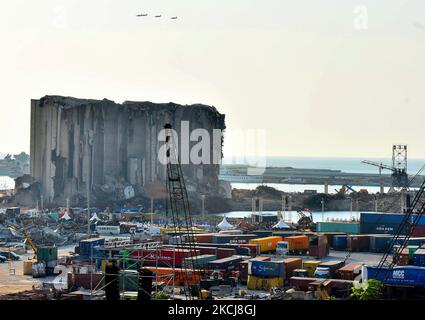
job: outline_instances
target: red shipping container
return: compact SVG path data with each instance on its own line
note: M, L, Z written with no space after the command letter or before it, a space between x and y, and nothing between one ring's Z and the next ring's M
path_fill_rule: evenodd
M361 272L361 267L364 263L358 263L354 262L348 264L341 268L337 270L337 275L339 279L348 280L354 280Z
M347 238L347 247L349 251L367 251L369 250L370 242L370 236L368 235L349 235Z
M225 258L230 257L236 254L236 250L235 249L227 248L217 248L217 255L216 253L217 259L221 259Z
M291 277L290 280L290 286L295 288L297 290L304 291L308 291L311 286L311 282L312 283L318 280L317 278L301 277Z
M142 260L144 265L154 265L159 264L157 265L177 266L181 266L184 258L191 257L190 250L184 249L178 249L173 250L171 249L155 250L145 250L135 251L131 254L134 258ZM192 257L200 254L200 250L192 250Z
M193 235L195 242L200 243L212 243L213 235L215 234L209 233L205 234L195 234Z
M302 259L300 258L286 258L288 259L284 259L283 261L285 265L286 277L286 279L288 279L293 276L292 275L293 270L297 269L301 269L303 268L302 263Z
M412 237L425 237L425 226L419 226L419 225L414 228L412 233Z
M217 255L217 247L208 247L200 246L196 246L191 249L199 250L200 251L200 255L208 254L211 255ZM176 246L174 245L164 245L164 247L169 248L176 248ZM179 246L180 249L190 249L190 247L188 246Z

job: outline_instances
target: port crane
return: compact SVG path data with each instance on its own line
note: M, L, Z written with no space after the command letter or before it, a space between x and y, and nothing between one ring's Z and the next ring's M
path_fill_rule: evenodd
M392 165L387 165L380 162L376 162L367 160L361 161L363 163L374 166L379 168L380 183L381 193L383 193L383 189L382 170L388 170L392 172L391 177L392 177L391 190L392 192L396 188L400 189L403 191L408 189L409 184L407 170L407 145L393 145L392 150Z
M176 234L187 236L185 242L181 241L177 241L177 249L188 248L189 254L190 266L183 265L182 270L184 281L186 300L193 300L196 295L192 294L194 290L193 282L200 284L202 276L197 268L194 233L191 213L189 204L187 191L182 170L176 148L172 138L172 128L171 124L164 125L165 133L165 142L167 147L166 152L166 187L168 195L166 209L168 217L168 206L171 210L171 216Z
M374 277L375 278L385 283L391 271L396 265L398 260L412 235L413 231L418 224L425 211L425 202L423 197L425 192L425 180L424 180L415 195L412 201L410 201L410 194L406 195L407 210L393 237L392 237L386 250L378 264ZM401 246L395 247L396 244L400 244Z

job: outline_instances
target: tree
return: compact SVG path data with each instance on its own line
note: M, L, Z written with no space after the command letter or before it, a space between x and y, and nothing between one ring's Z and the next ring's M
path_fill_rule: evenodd
M369 279L365 284L361 284L355 285L352 288L352 292L351 297L358 300L377 300L381 298L383 294L383 287L384 289L383 283L375 279Z

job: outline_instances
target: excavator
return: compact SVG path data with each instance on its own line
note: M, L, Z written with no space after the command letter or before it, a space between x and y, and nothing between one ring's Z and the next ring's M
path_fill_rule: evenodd
M33 242L31 238L25 228L22 227L21 231L23 235L25 238L26 243L28 243L30 247L31 247L34 252L34 258L36 257L37 253L37 248L35 244Z
M297 211L298 214L300 218L299 219L297 223L299 228L304 229L310 229L311 231L315 231L316 229L316 225L313 221L313 216L311 211L307 211L309 212L309 216L307 215L302 211Z

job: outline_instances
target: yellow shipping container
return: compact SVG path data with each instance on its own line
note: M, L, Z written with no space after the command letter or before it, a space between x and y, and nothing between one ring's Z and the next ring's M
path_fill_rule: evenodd
M262 290L267 291L274 287L283 287L284 283L284 278L282 277L265 278L261 277L257 277L250 275L248 277L247 288L250 290Z
M274 287L283 287L284 283L284 281L283 277L276 277L272 278L261 278L257 279L257 286L258 290L263 290L267 291Z
M33 263L37 262L34 260L26 260L24 261L23 262L23 274L26 275L32 275L32 267Z
M257 277L250 275L248 275L247 286L248 289L251 290L257 290Z
M276 247L278 242L283 240L283 238L279 236L272 236L270 237L261 238L253 239L249 240L249 244L255 244L259 246L260 248L260 253L265 252L272 251L276 250Z
M321 262L322 261L314 260L303 261L303 269L307 270L307 273L309 277L314 277L314 273L316 269Z

